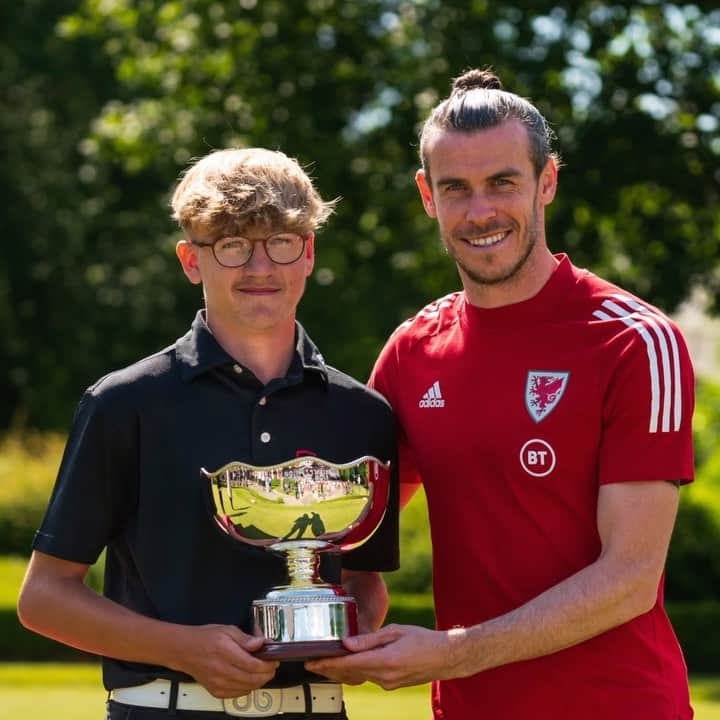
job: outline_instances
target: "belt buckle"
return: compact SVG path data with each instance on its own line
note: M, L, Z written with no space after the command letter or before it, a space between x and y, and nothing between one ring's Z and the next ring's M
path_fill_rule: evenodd
M265 689L256 689L247 694L247 695L223 700L225 711L228 715L240 717L265 717L278 714L281 709L282 701L282 691L275 689L271 690Z

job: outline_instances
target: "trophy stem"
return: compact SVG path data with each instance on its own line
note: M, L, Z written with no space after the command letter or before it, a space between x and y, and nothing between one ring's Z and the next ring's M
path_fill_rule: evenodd
M286 563L290 582L289 586L294 588L315 586L320 582L319 573L319 552L332 548L329 542L314 540L307 541L288 541L275 543L269 548L274 551L283 553L286 557Z
M304 548L300 548L287 551L287 566L290 578L290 585L294 587L303 586L308 586L316 583L319 576L318 570L319 562L319 557L313 550Z

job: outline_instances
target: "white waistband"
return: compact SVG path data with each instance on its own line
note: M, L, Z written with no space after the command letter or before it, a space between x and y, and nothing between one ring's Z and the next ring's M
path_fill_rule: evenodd
M305 713L305 699L302 685L285 688L261 688L253 691L246 696L222 699L212 696L206 688L196 683L179 683L177 702L177 710L186 710L224 712L228 715L242 717L265 717L283 713ZM110 699L122 704L158 708L169 708L171 684L168 680L158 679L140 686L114 689L110 694ZM338 684L324 683L311 683L312 713L339 713L342 709L342 686Z

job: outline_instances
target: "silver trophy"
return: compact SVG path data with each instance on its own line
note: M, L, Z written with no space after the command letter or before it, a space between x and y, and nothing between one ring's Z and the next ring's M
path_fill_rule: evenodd
M234 461L213 472L200 470L207 479L215 521L224 532L237 540L285 555L290 584L272 588L265 596L253 602L254 631L266 638L266 643L256 655L265 659L296 660L345 654L342 638L357 633L357 604L340 586L324 583L318 575L319 553L330 550L348 551L364 543L378 528L386 510L389 491L390 465L370 456L365 456L344 464L337 464L312 456L304 456L271 466L256 466Z

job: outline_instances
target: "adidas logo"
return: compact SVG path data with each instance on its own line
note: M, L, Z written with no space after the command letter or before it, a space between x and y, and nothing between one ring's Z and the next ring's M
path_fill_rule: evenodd
M424 408L445 407L445 401L442 397L439 381L435 381L431 387L426 391L419 402L419 407Z

